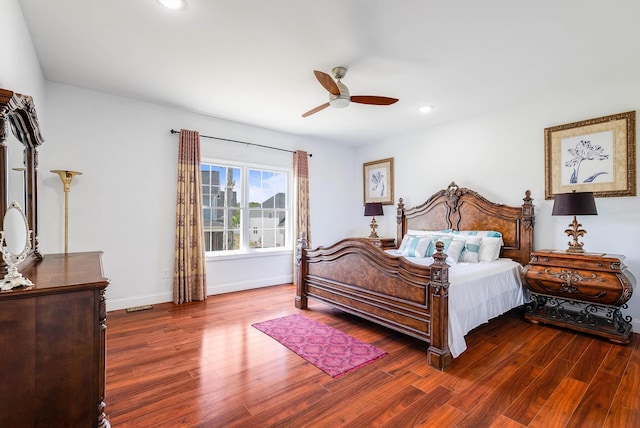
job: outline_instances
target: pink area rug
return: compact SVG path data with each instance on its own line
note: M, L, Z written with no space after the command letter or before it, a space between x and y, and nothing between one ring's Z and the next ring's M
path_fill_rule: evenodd
M386 352L372 345L363 342L338 330L298 314L294 314L280 318L252 324L252 326L273 338L332 377L338 377L355 370L385 356Z

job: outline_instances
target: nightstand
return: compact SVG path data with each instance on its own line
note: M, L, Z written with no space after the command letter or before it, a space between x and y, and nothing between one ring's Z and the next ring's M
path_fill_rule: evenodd
M382 238L378 237L380 238L368 238L373 245L383 250L391 249L395 249L396 247L394 238Z
M630 316L623 316L620 309L627 308L626 303L631 297L636 281L623 262L625 256L600 253L568 253L564 251L541 250L532 252L530 263L523 270L522 275L525 285L531 292L531 300L526 306L525 318L531 321L551 324L598 335L617 343L628 343L632 329Z

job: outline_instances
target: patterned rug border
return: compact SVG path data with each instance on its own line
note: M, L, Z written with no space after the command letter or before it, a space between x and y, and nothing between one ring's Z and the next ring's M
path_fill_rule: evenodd
M385 357L388 353L373 345L362 341L335 328L300 314L294 314L251 324L253 327L275 340L333 378L337 378L345 375ZM338 354L337 352L348 349L348 353ZM313 334L308 334L310 329L313 329ZM321 343L330 339L331 343Z

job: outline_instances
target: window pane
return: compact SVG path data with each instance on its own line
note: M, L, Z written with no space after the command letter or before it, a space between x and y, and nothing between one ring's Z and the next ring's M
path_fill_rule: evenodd
M236 229L232 229L234 230L230 230L228 235L229 239L228 244L228 250L239 250L240 248L240 230Z
M274 177L275 173L267 171L262 171L262 188L265 189L274 189L275 187Z
M210 180L211 174L209 170L209 166L203 165L201 171L202 171L201 176L202 185L203 184L210 184Z
M203 210L203 218L205 230L210 226L212 214L210 209L206 208L204 209Z
M287 175L283 173L277 173L275 179L275 189L276 193L286 193L287 182L286 177L287 179Z
M249 247L252 248L261 248L262 246L262 228L258 227L254 227L252 233L250 234L249 241Z
M284 228L279 228L277 229L276 230L276 247L284 247L286 244L286 232Z
M266 229L263 231L263 235L262 248L271 248L276 247L276 238L275 240L276 235L275 230L271 229Z
M256 170L249 170L249 207L261 207L264 200L262 193L262 179L260 171Z

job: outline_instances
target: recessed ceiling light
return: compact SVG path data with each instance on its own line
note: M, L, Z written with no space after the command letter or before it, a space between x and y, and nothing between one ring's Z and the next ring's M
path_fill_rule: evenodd
M426 105L421 107L420 106L419 111L422 113L430 113L428 112L432 111L433 107L428 105Z
M186 0L158 0L159 3L165 7L173 10L177 10L182 9L186 7Z

